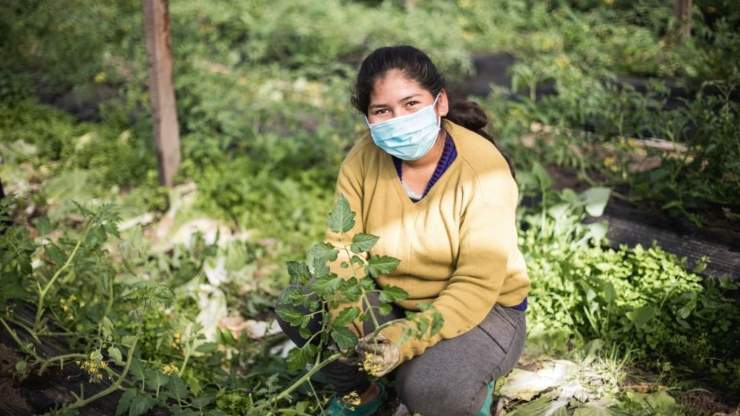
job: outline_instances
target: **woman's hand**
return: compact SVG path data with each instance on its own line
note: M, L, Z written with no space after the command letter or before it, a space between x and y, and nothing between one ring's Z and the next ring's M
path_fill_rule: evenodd
M363 367L368 374L377 377L381 377L387 374L397 367L401 363L400 350L396 345L380 334L373 338L367 336L359 340L356 348L360 356Z

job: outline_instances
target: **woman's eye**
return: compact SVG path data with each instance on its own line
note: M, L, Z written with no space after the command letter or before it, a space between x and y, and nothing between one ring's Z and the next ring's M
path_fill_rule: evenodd
M412 101L414 100L407 102L406 104L407 106L412 107L419 103L418 101Z
M385 114L383 113L387 112L387 109L378 109L374 111L373 114L376 115Z

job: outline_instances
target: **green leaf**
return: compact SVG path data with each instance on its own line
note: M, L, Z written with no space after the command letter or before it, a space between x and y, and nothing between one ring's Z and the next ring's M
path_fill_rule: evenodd
M130 346L131 348L136 340L136 337L131 335L127 335L122 337L121 342L122 345L130 348Z
M191 402L191 406L196 408L201 409L213 402L216 398L214 395L207 394L209 395L202 395L196 398Z
M117 404L115 415L118 416L122 415L128 411L130 407L132 402L133 402L137 395L137 388L128 388L123 394L120 398Z
M355 307L349 307L342 310L337 317L334 322L334 327L343 327L355 320L360 314L359 309Z
M610 197L611 189L604 187L593 187L584 192L582 195L587 213L592 216L597 217L602 215Z
M434 312L432 314L432 324L430 330L430 336L437 334L442 328L444 323L444 319L441 313L435 309L434 308Z
M143 366L142 362L137 358L133 358L130 368L130 373L134 376L136 380L140 381L145 379L144 367Z
M140 416L146 413L156 404L156 400L149 395L144 393L140 393L136 390L136 398L131 402L128 415L131 416Z
M176 373L170 375L168 385L168 389L174 394L174 398L181 400L187 396L188 392L187 387L183 380Z
M357 342L357 338L353 332L343 326L338 328L334 328L331 333L331 337L336 343L339 348L344 351L353 348Z
M304 305L306 298L305 293L301 286L295 285L291 285L285 289L281 297L281 305Z
M610 304L614 302L616 300L617 296L616 290L611 282L605 282L602 287L605 300Z
M307 253L307 260L308 266L315 276L319 277L328 275L330 273L330 269L326 264L327 261L332 261L336 260L338 256L338 252L331 244L325 243L318 243L310 248Z
M593 404L588 404L587 406L576 408L572 416L608 416L617 415L618 413L612 411L608 408Z
M307 328L307 325L305 325L305 326L301 324L301 325L298 329L300 337L307 339L311 337L312 333L312 331Z
M120 350L116 347L112 346L107 349L109 357L113 360L115 364L121 366L125 364L123 361L122 354Z
M549 174L541 164L535 161L532 166L531 171L535 178L539 186L544 189L549 189L552 184L552 180Z
M295 348L289 351L286 361L288 365L288 369L291 371L296 371L301 370L307 366L308 362L301 348Z
M66 256L63 252L56 244L50 244L45 247L45 255L53 264L57 266L61 266L66 260Z
M304 314L296 310L284 307L279 307L276 311L279 317L288 323L294 326L299 326L304 316Z
M391 303L407 299L408 297L408 293L399 287L393 286L386 286L381 290L379 298L381 302Z
M430 323L428 318L424 315L419 314L421 315L417 315L416 323L417 331L417 335L420 337L424 337L427 331L430 327Z
M26 370L28 366L26 361L24 360L20 360L16 362L15 367L16 373L21 374L25 373Z
M287 269L293 283L304 283L310 279L310 272L308 266L304 262L298 261L287 261Z
M657 310L654 306L648 305L643 306L627 313L627 316L633 323L637 328L642 328L651 320L657 315Z
M104 316L101 321L100 326L104 339L108 341L112 339L114 331L114 325L110 319L106 316Z
M327 276L319 277L311 284L310 289L320 296L327 296L335 292L341 285L343 280L335 275L332 274Z
M155 391L161 387L167 384L169 380L168 376L157 369L152 368L146 370L147 380L147 385L150 389Z
M387 256L374 256L369 259L368 264L368 270L371 275L375 277L392 272L400 264L400 260L393 257Z
M353 255L350 260L352 264L355 264L360 266L364 266L365 262L364 259L357 255Z
M206 353L206 354L214 352L218 348L218 344L214 342L207 342L200 345L196 348L196 351L202 353Z
M324 242L322 243L318 243L314 245L309 249L308 253L310 258L315 259L326 261L332 261L336 260L338 255L338 251L329 243Z
M687 302L682 307L678 309L677 314L682 320L687 319L692 312L693 312L697 305L697 300L695 294L685 295Z
M353 302L358 301L363 291L362 287L357 279L353 277L349 279L344 280L341 285L339 291L348 301Z
M387 303L381 303L378 307L379 314L382 315L389 315L392 311L392 305Z
M331 230L338 233L342 233L351 230L355 223L354 219L355 215L352 211L348 202L344 195L340 195L335 206L330 213L328 220L328 224Z
M46 235L53 231L54 227L50 222L47 216L42 216L37 219L34 223L35 224L37 229L41 235Z
M374 235L363 233L359 233L354 235L352 240L351 247L351 251L355 253L361 253L369 251L377 242L379 239L379 237Z

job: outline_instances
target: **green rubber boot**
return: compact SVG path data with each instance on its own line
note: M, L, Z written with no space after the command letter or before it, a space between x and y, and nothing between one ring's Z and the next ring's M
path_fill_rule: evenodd
M328 406L321 415L324 416L370 416L375 414L384 402L387 395L384 383L377 383L380 391L377 396L369 402L356 406L350 406L342 402L341 398L334 395L331 399Z
M493 403L493 394L495 387L496 381L495 379L491 381L486 385L486 397L480 409L476 412L474 416L491 416L490 410Z

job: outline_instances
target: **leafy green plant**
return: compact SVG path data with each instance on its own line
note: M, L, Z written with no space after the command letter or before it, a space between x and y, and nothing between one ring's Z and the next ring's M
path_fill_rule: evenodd
M527 209L520 217L526 228L520 236L532 283L531 297L532 321L529 326L529 339L533 344L561 350L571 343L578 345L596 339L618 346L624 352L630 351L634 360L655 371L671 370L675 376L682 374L700 375L733 391L739 389L734 374L740 370L740 357L731 345L737 337L739 303L732 295L738 285L727 278L705 280L688 269L685 261L655 246L612 249L604 245L605 227L598 223L582 225L590 201L600 200L592 190L580 195L566 189L560 194L551 194L546 198L549 204L543 211Z
M393 271L399 265L399 260L389 256L370 255L369 253L378 240L378 236L362 233L352 235L350 244L337 247L327 242L317 244L308 249L306 261L292 261L287 264L291 279L291 286L286 290L285 305L277 310L281 318L299 329L301 336L307 339L305 346L290 351L288 362L291 369L301 369L313 362L313 368L298 380L293 386L277 396L276 400L282 399L301 383L308 381L314 373L330 362L342 358L346 360L356 360L353 349L357 343L357 336L350 326L355 322L371 321L374 329L366 336L373 342L384 327L398 323L399 319L380 324L376 314L389 314L393 302L406 299L408 293L397 287L389 286L378 288L373 278ZM414 324L404 326L404 339L432 336L440 330L443 323L441 315L430 305L422 305L420 309L429 313L408 313L406 319ZM344 196L340 196L329 216L328 224L331 231L339 234L342 242L347 239L346 233L353 228L355 215ZM349 271L347 279L332 273L328 263L337 262L341 255L341 268ZM321 322L320 330L312 334L307 328L316 315ZM373 306L367 296L372 293L378 293L379 305ZM339 351L328 357L322 356L325 349ZM372 368L366 370L372 375Z
M352 320L376 320L377 311L387 311L391 303L406 298L405 292L396 287L376 288L372 277L392 271L399 263L395 258L368 255L378 237L358 233L346 247L334 247L327 243L316 244L307 252L307 261L291 261L287 267L293 283L306 284L310 292L290 295L292 306L279 312L284 318L305 330L305 321L315 315L322 315L323 330L310 336L318 342L290 351L288 368L269 352L270 339L256 343L220 330L213 341L205 338L197 321L188 291L204 285L203 268L207 258L221 255L216 247L197 239L188 251L175 250L162 258L150 258L146 247L135 246L136 237L122 247L110 241L118 237L116 213L109 204L92 209L77 205L78 214L85 221L56 237L48 236L55 226L44 217L35 222L41 236L36 242L30 239L24 227L10 226L0 238L3 280L0 296L9 305L0 316L0 323L26 357L16 365L20 377L36 371L41 375L51 367L69 365L73 362L88 376L91 383L107 382L106 387L92 395L84 395L84 388L71 403L64 403L63 412L79 409L116 391L124 390L115 414L141 415L157 406L179 414L240 406L240 414L261 415L279 411L281 401L291 397L321 368L336 359L352 359L357 338L348 326ZM406 337L421 337L437 333L442 323L440 315L426 305L426 313L410 314ZM345 234L354 225L354 215L345 199L340 199L329 218L330 229ZM329 272L328 262L338 257L340 250L365 273L345 280ZM71 348L70 352L51 357L43 356L40 348L49 336L63 337ZM287 377L288 372L304 368L309 363L314 364L310 370L286 387L281 379L263 380L261 366L271 366L275 376ZM29 321L13 311L22 304L34 305L35 317ZM13 204L10 200L2 202L0 221L8 221ZM379 293L380 305L371 308L367 296L371 292ZM252 394L234 402L237 393L246 388L252 389ZM254 375L232 372L246 365L253 367ZM304 316L292 307L311 307L313 312ZM359 301L360 305L346 307L332 314L342 303ZM309 403L299 401L291 407L308 409ZM147 272L149 280L135 277L138 270ZM226 364L233 366L230 373L221 368ZM373 336L384 326L377 324Z

